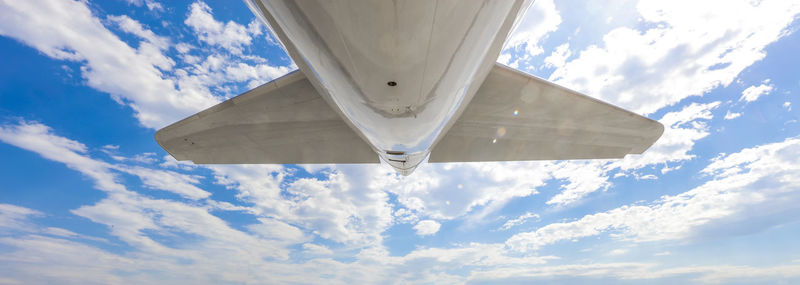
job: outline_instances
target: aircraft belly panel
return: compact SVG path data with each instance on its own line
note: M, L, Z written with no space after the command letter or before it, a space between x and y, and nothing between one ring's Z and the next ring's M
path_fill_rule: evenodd
M377 1L371 0L338 1L308 0L300 1L282 0L251 0L263 15L284 43L292 43L287 47L300 68L307 75L319 92L337 109L357 132L378 150L382 158L398 169L412 169L427 156L431 147L477 89L494 62L523 1L476 1L442 0Z

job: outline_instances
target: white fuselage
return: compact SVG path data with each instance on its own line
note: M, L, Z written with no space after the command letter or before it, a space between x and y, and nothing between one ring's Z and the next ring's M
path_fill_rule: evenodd
M525 0L401 0L389 1L367 0L344 1L314 0L246 0L249 7L264 21L269 24L299 68L303 71L320 94L343 118L385 161L401 172L410 172L429 155L432 148L458 117L484 80L493 65L513 25L530 3Z

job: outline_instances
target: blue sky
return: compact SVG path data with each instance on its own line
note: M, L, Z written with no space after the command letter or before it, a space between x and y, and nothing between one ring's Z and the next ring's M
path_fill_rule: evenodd
M724 283L729 284L800 283L800 147L798 48L800 4L795 1L537 1L508 41L498 61L655 119L667 127L662 138L645 154L614 160L446 164L425 164L409 177L398 176L388 165L195 165L174 160L153 141L154 130L297 69L276 41L243 4L235 1L168 1L146 0L80 1L62 0L0 2L0 284L263 283L482 283L625 284Z

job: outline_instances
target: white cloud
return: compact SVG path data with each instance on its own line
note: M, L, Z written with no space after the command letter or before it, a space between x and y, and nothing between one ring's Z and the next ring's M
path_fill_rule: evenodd
M109 241L103 238L101 238L90 236L79 234L66 229L54 227L47 227L39 230L42 234L60 237L74 239L81 239L95 241L100 242L109 243Z
M259 65L253 66L243 63L241 63L228 65L224 70L224 71L228 80L240 82L245 82L250 81L249 88L254 88L264 83L268 79L277 78L291 71L291 69L284 67L275 67L267 65Z
M636 155L627 157L624 159L614 161L610 164L623 170L633 170L652 165L668 164L672 162L673 168L662 168L662 173L674 170L676 164L696 157L691 152L696 142L706 137L710 134L707 123L709 120L713 119L713 115L711 111L719 107L722 102L718 102L705 103L701 104L695 103L690 104L677 111L667 113L658 121L666 127L662 136L643 155Z
M718 86L728 85L743 69L764 57L763 48L788 33L785 29L800 10L798 3L734 2L726 1L718 3L706 2L699 6L690 1L655 1L645 0L636 5L642 23L654 23L643 31L623 27L614 29L605 36L602 47L592 45L578 53L578 57L557 68L549 79L621 106L634 109L639 112L649 113L693 95L700 95ZM616 169L623 171L614 176L654 177L652 175L636 173L649 166L660 167L662 174L680 168L682 162L693 158L691 151L695 142L711 134L704 121L711 118L710 110L718 107L719 101L711 104L693 104L678 112L669 113L660 120L666 127L664 135L641 156L630 156L625 159L608 163L591 162L582 167L564 163L563 167L583 170L583 178L576 177L571 184L562 186L563 191L547 202L552 205L569 205L595 191L609 187L607 174ZM506 49L506 63L524 60L527 55L515 56ZM565 43L555 49L553 56L567 49ZM740 10L753 10L753 15L735 12Z
M261 30L255 24L248 28L233 22L223 24L213 19L209 7L201 2L194 3L188 20L201 34L200 39L223 47L243 57L251 58L262 63L252 66L229 59L228 55L214 54L207 57L205 62L194 63L193 59L199 61L201 56L186 54L191 50L187 44L175 46L189 67L174 69L178 64L164 52L172 43L167 38L157 35L135 20L127 16L109 16L107 21L122 30L141 39L137 48L131 47L104 26L102 21L93 15L85 2L72 1L47 0L43 4L26 1L0 1L0 35L9 36L35 48L51 58L78 62L82 65L81 74L90 87L109 94L117 102L131 107L142 125L156 129L167 125L219 102L220 98L213 95L211 88L225 96L232 91L224 84L235 82L247 82L250 87L262 84L294 69L294 65L281 67L268 65L265 60L241 54L242 49L251 43L249 34L261 34Z
M290 170L277 166L257 166L215 170L220 182L236 190L240 198L258 203L240 209L257 217L259 222L244 226L246 231L234 229L223 220L210 213L216 203L186 202L149 198L111 180L108 185L95 180L96 187L109 195L92 205L83 206L71 212L107 227L113 237L131 247L125 254L116 254L73 240L94 238L77 235L67 230L38 227L29 219L41 213L17 206L0 205L0 226L12 225L22 235L0 237L0 242L7 250L0 258L0 274L11 280L46 283L55 280L84 284L114 280L139 283L169 282L216 283L239 283L257 279L272 283L350 283L355 280L368 283L383 283L400 280L409 283L461 283L473 281L535 280L539 278L582 277L645 280L669 277L714 282L745 278L771 280L797 277L797 266L754 267L729 265L662 268L654 264L634 263L542 266L556 257L514 252L533 243L536 247L608 232L613 238L635 241L687 238L700 231L725 232L726 227L740 231L743 225L765 227L777 225L798 214L794 201L800 200L800 181L793 174L799 171L800 137L761 146L716 158L701 172L714 177L711 181L680 195L663 197L650 205L633 205L586 216L576 221L549 224L535 231L537 238L520 240L526 233L515 235L504 244L464 244L446 248L418 248L403 256L390 255L379 243L351 246L346 251L356 251L353 261L342 262L328 258L333 252L326 246L310 243L313 237L329 234L331 239L353 235L355 243L363 240L358 235L379 235L388 228L381 222L370 224L369 219L392 218L384 197L372 188L345 185L369 185L370 178L342 179L355 172L364 173L360 167L335 169L330 172L328 181L310 179L281 186L284 175L290 175ZM36 152L46 158L64 163L89 177L111 177L118 166L95 169L94 165L109 165L88 157L88 147L78 142L54 135L49 128L40 124L22 123L0 126L0 140ZM293 251L306 255L307 261L287 262L294 245L303 244ZM491 174L499 178L517 175L512 168ZM343 221L338 211L350 213ZM677 121L688 119L683 116L674 116ZM135 273L121 277L118 272ZM452 274L465 269L467 274Z
M506 283L528 281L524 283L535 283L540 280L545 281L559 280L564 277L568 280L575 280L575 277L590 278L596 282L606 283L618 283L625 280L640 280L633 283L650 283L649 280L657 280L663 278L669 278L670 282L685 283L725 283L742 282L755 284L772 283L776 280L796 280L799 275L799 265L783 265L767 267L735 266L728 265L712 266L687 266L662 269L652 263L644 263L628 262L626 263L599 263L510 268L502 268L473 272L469 279L476 282Z
M248 27L244 26L232 21L225 23L214 20L211 9L208 5L202 2L196 2L190 5L190 11L185 23L194 30L200 40L209 44L221 47L235 54L241 54L245 46L250 46L252 39L251 35L260 35L261 31L260 27L257 23Z
M52 130L47 126L37 123L30 123L22 121L15 125L6 125L0 126L0 141L37 153L47 159L63 163L70 168L77 170L95 180L97 186L106 189L110 191L120 189L113 176L107 170L109 166L107 163L91 159L85 156L88 148L82 143L65 138L52 134Z
M306 243L302 245L304 253L311 255L319 256L323 256L332 255L333 253L334 252L327 247L326 246L309 243Z
M724 117L725 120L731 120L739 117L743 114L739 113L733 113L729 110Z
M555 68L559 68L563 66L566 62L566 61L572 54L569 48L569 43L564 43L556 48L549 56L544 59L545 65L546 67Z
M791 138L782 142L769 144L747 149L715 159L702 172L715 178L683 194L663 197L651 205L627 205L609 211L587 215L575 221L550 224L531 232L516 234L505 243L511 248L520 251L533 250L563 240L569 240L608 233L613 237L637 242L661 240L686 239L703 232L705 236L712 236L718 232L724 232L729 228L737 228L740 232L757 231L785 222L785 217L800 214L792 202L800 198L800 178L792 174L800 171L800 166L796 163L800 158L800 138Z
M533 3L507 39L500 57L500 62L516 68L519 67L519 61L528 59L543 52L540 42L546 38L547 34L557 30L562 21L562 19L552 0L540 0ZM512 61L510 57L502 54L520 53L521 51L522 55Z
M168 277L183 281L190 280L214 283L242 282L253 279L319 283L324 282L320 277L327 275L343 280L354 277L349 269L363 267L371 276L356 276L357 280L397 280L399 272L427 263L432 259L448 268L456 268L465 264L483 265L502 264L538 264L545 261L541 257L505 257L501 245L472 245L451 249L423 249L402 257L391 257L385 253L378 253L379 262L369 260L368 253L379 246L380 236L391 222L391 213L385 193L368 188L350 187L349 183L365 185L351 180L343 180L339 171L350 173L353 169L331 171L328 180L303 179L290 183L282 189L279 184L287 170L278 166L234 166L230 169L216 169L217 181L240 191L239 198L253 202L256 206L242 209L258 217L258 223L246 225L247 232L231 228L226 222L210 213L218 203L212 201L187 203L164 199L152 199L130 190L129 186L118 184L110 171L125 168L122 164L111 164L90 158L86 145L53 134L50 128L40 124L21 122L15 125L3 125L0 129L0 140L33 151L49 159L61 162L94 179L97 190L107 191L108 196L92 205L81 206L71 212L107 227L111 235L132 248L123 256L64 239L77 237L68 231L48 229L44 232L57 238L43 237L31 230L29 235L13 238L0 238L0 242L12 249L0 258L11 266L0 270L5 276L22 280L59 280L78 283L88 283L114 275L118 270L144 272L124 279L148 283ZM332 252L326 247L307 243L312 237L302 229L312 229L311 234L336 241L351 243L364 254L356 263L343 263L325 259L314 259L302 264L280 263L287 258L290 251L287 246L303 242L303 252L312 256L327 255ZM17 224L16 228L33 227L26 217L35 212L14 206L2 207L20 214L3 225ZM449 275L440 275L437 268L430 268L421 273L402 276L411 280L443 280ZM418 227L420 234L435 234L439 223L424 220ZM19 267L28 256L36 256L37 273ZM64 275L67 272L81 272L79 276ZM98 260L107 262L101 265L89 265ZM189 235L198 239L173 238ZM242 270L241 264L255 265ZM205 272L202 276L190 274L200 271ZM281 279L268 279L278 273ZM161 271L171 272L166 277Z
M421 220L412 228L416 231L417 235L423 236L432 235L438 232L441 226L441 224L433 220Z
M191 51L192 50L196 48L190 44L182 42L181 43L177 43L175 46L175 50L180 53L180 54L185 55ZM194 64L196 62L187 62L190 64Z
M800 4L792 1L702 1L671 1L643 0L638 3L637 8L642 21L652 28L641 30L625 27L616 28L604 36L602 46L592 45L579 52L579 56L552 73L550 79L590 95L640 113L651 113L665 106L674 104L687 97L701 95L719 86L728 86L742 70L765 56L764 48L787 34L786 28L800 11Z
M658 178L658 177L652 174L646 174L648 175L638 176L634 177L638 180L657 180Z
M376 191L368 187L368 180L376 171L374 167L352 166L342 166L325 174L325 179L302 178L282 185L283 179L292 174L279 165L216 165L209 167L215 174L217 183L238 191L237 197L243 201L253 204L252 210L256 215L270 216L306 229L313 229L313 233L322 238L352 246L362 247L378 243L383 240L381 234L393 223L392 208L388 201L388 195L382 191Z
M56 59L83 62L82 73L89 86L109 94L120 103L130 105L143 125L154 128L160 127L218 102L206 89L175 89L175 81L165 77L161 70L169 67L162 56L158 56L150 44L140 46L139 50L132 48L103 26L100 20L94 17L84 2L51 0L40 3L26 1L13 1L0 3L0 34L17 39ZM140 34L150 34L141 31Z
M168 188L173 191L183 183L187 185L195 182L190 178L179 175L183 181L166 182L174 177L164 179L164 175L177 175L175 173L118 164L111 164L88 157L87 147L78 142L54 135L48 126L23 121L15 125L0 125L0 141L35 152L48 159L60 162L94 180L95 188L106 192L107 196L92 205L84 205L70 212L107 227L111 235L133 248L141 266L129 270L176 270L175 260L188 260L193 267L211 269L201 279L233 282L243 280L241 276L230 276L225 273L234 270L238 265L260 263L267 259L286 260L290 251L286 246L304 241L304 234L297 228L278 221L264 218L248 226L255 235L232 228L225 221L210 213L218 203L193 202L189 204L166 199L153 199L131 190L125 185L119 184L112 170L119 170L140 176L145 186ZM84 276L96 269L101 271L94 278L106 275L120 266L119 262L128 263L125 258L65 240L41 237L39 233L64 238L77 238L99 240L93 237L77 236L66 230L28 226L29 235L18 238L2 238L0 243L19 249L0 258L12 262L7 264L23 264L24 256L36 256L43 264L36 267L47 272L35 278L67 278L80 284L84 277L68 276L57 268L67 268ZM18 230L26 227L22 222L37 212L18 207L1 206L3 225L13 226ZM96 255L92 262L105 259L118 260L109 264L77 270L89 260L82 259L87 253ZM12 276L27 272L30 280L31 272L17 267ZM196 239L174 239L179 235L199 237ZM44 251L35 248L44 247Z
M156 35L155 33L150 30L145 28L142 24L125 15L120 16L109 16L108 20L112 22L125 32L130 33L139 37L149 43L155 46L161 50L164 50L170 47L170 42L168 38Z
M607 254L612 255L622 255L628 253L629 250L627 249L616 249L612 250Z
M8 204L0 204L0 237L5 235L34 234L39 234L74 239L82 239L108 243L106 239L88 236L76 233L66 229L55 227L46 227L35 224L32 218L44 218L48 215L39 211L19 206Z
M394 211L394 219L396 223L416 223L419 219L417 215L412 211L408 209L404 208L401 208Z
M472 213L477 220L500 208L513 198L530 196L537 193L536 187L545 185L545 181L552 179L548 169L553 167L551 162L510 162L506 163L423 164L413 175L407 177L395 175L391 169L382 168L377 174L367 175L370 179L366 184L374 191L385 191L396 195L399 203L416 215L436 219L451 219Z
M789 101L782 103L782 107L786 108L789 112L790 111L792 110L791 106L791 102L787 102Z
M540 216L537 214L529 212L526 213L516 218L508 220L501 226L500 230L508 230L513 227L526 223L529 219L536 219L538 220Z
M173 157L168 154L163 157L163 162L158 165L162 167L163 168L167 168L180 169L185 171L189 171L196 168L197 167L193 162L189 161L178 161Z
M564 206L575 202L593 192L606 189L611 186L608 175L612 171L619 171L614 177L625 176L632 174L639 179L653 179L658 177L651 175L638 175L636 171L651 166L661 166L661 174L680 168L681 163L695 157L691 152L695 143L710 134L706 122L714 117L711 111L719 106L721 102L712 102L713 103L699 104L694 103L679 110L665 114L659 121L665 126L664 134L643 155L630 155L621 160L568 161L556 163L557 168L552 171L555 178L566 179L569 183L561 187L562 191L547 201L547 204ZM668 164L672 164L671 168Z
M742 92L742 96L739 99L739 101L751 102L755 101L760 97L764 95L768 95L772 91L774 87L773 85L769 84L769 78L761 84L757 86L751 86L747 88Z
M376 191L387 191L396 195L399 203L406 208L402 213L410 217L420 216L438 219L452 219L468 215L472 222L478 222L487 215L501 208L512 199L538 194L537 189L550 183L559 183L560 192L546 201L547 205L566 206L579 201L591 193L611 187L610 174L617 171L615 177L631 175L641 178L655 178L652 174L637 174L649 167L660 168L662 173L680 168L681 163L696 157L691 152L695 143L709 135L707 121L713 118L712 110L720 106L720 101L702 104L691 104L679 110L665 114L659 121L665 125L664 135L648 150L642 155L631 155L621 160L592 160L586 161L530 162L425 164L414 175L407 177L394 176L390 170L382 171L378 174L359 175L372 178L367 184Z
M31 123L23 121L15 125L6 125L0 126L0 141L38 153L45 158L63 163L71 168L79 171L96 180L99 188L110 191L120 190L124 188L116 182L115 175L110 172L113 169L139 177L147 187L173 192L186 198L193 199L207 198L211 194L192 185L198 183L197 178L168 171L150 169L136 166L116 165L93 159L87 156L87 147L81 143L55 135L49 127L35 122Z
M292 241L292 243L301 243L310 239L301 229L283 222L272 219L260 218L258 224L252 224L247 227L250 231L258 235L263 238L279 241Z
M167 191L175 193L185 198L195 200L201 199L209 197L212 194L195 186L199 183L199 177L191 176L167 170L157 170L149 168L137 166L123 166L115 165L113 169L136 176L141 179L142 183L149 188Z
M9 204L0 204L0 234L4 233L7 231L16 231L23 230L28 231L34 228L28 224L27 221L30 217L41 216L44 214L40 212L32 209Z
M163 11L164 9L162 5L158 2L154 0L125 0L128 2L136 6L140 6L144 5L149 9L147 10L156 11Z
M610 170L605 168L606 161L571 161L561 162L557 164L555 169L551 169L554 178L561 179L565 179L568 183L561 185L561 191L546 202L549 205L557 205L564 206L575 202L593 192L606 189L611 186L607 172Z
M511 58L511 54L509 53L501 53L498 58L497 61L505 65L512 66L512 63L510 62ZM515 65L512 67L516 67L519 65Z

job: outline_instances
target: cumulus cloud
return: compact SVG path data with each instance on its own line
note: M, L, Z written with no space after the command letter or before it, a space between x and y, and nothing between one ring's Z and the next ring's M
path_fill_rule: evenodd
M678 111L666 113L659 121L665 126L665 130L661 138L642 155L629 155L623 159L607 161L563 162L558 163L559 168L553 170L556 178L565 179L571 183L561 186L562 191L547 201L547 204L564 206L575 202L589 194L610 187L609 176L612 171L618 172L613 176L617 177L633 175L642 179L658 179L653 174L640 176L635 172L648 167L659 167L661 174L680 168L682 163L696 157L691 152L696 142L708 136L710 133L706 122L714 117L711 111L719 106L721 102L712 102L704 104L691 104Z
M62 163L94 180L96 189L107 192L107 196L94 204L82 206L70 212L107 227L112 235L129 245L134 247L144 255L158 255L157 259L169 259L180 258L201 262L205 260L261 260L265 258L286 259L289 251L285 246L303 242L303 233L298 229L282 222L264 218L248 227L254 234L250 234L230 227L226 222L210 213L216 203L193 203L189 204L167 199L154 199L133 190L117 181L115 170L138 176L146 187L161 188L192 199L207 197L208 193L191 185L195 178L168 171L105 162L90 157L84 144L55 135L50 128L41 124L22 121L16 124L0 126L0 141L38 153L47 159ZM181 240L181 246L176 246L170 238L179 234L199 236L200 241L187 243ZM19 221L21 217L37 213L27 210L20 213L20 208L3 207L4 213L11 212L16 213L11 220Z
M211 9L208 5L202 2L196 2L191 4L189 14L185 22L198 36L200 40L212 45L221 47L235 54L241 54L244 48L251 44L252 36L256 36L261 34L260 24L254 19L249 26L245 26L232 21L225 23L220 22L214 19Z
M767 78L763 83L757 86L751 86L747 88L742 92L742 96L739 99L739 101L751 102L755 101L762 96L767 95L773 90L774 86L768 83L771 81Z
M136 6L140 6L144 5L148 10L155 11L163 11L164 9L162 5L158 2L154 0L126 0L127 2Z
M751 227L744 232L759 231L782 222L785 217L799 214L791 202L800 199L800 179L791 174L800 171L800 166L796 162L800 157L800 138L791 138L784 141L742 150L736 153L719 157L701 171L706 174L713 175L714 179L684 193L672 196L665 196L651 205L627 205L608 211L587 215L575 221L549 224L534 231L513 235L506 243L510 248L521 251L532 250L564 240L569 240L608 233L617 238L638 242L689 238L702 231L724 231L729 227Z
M622 176L635 176L650 179L658 177L645 172L652 168L658 169L664 173L680 168L681 164L696 157L692 152L695 143L710 134L707 122L713 118L712 111L722 103L712 102L703 104L691 104L677 111L666 113L659 121L665 125L665 133L644 155L632 155L620 160L561 161L553 162L546 161L528 162L428 164L424 165L413 175L408 177L393 176L391 170L381 170L378 174L362 175L358 177L370 177L368 184L376 191L387 191L397 196L398 201L404 208L402 215L410 217L425 216L437 219L451 219L467 216L475 222L505 206L511 200L538 194L538 188L551 184L557 184L560 191L545 202L549 205L564 206L573 204L592 193L607 189L613 185L611 179Z
M131 247L129 253L120 255L74 240L76 236L68 231L38 227L30 220L40 212L16 206L0 205L0 219L24 234L15 236L0 236L0 243L10 249L0 259L5 265L0 272L12 280L40 281L57 280L84 284L105 280L150 283L167 279L201 283L231 283L257 279L272 282L323 283L357 281L376 283L400 280L413 283L486 281L533 280L577 275L598 278L644 280L667 277L716 282L738 278L794 278L796 266L753 267L720 265L658 269L655 265L642 263L542 265L558 257L533 255L529 250L566 240L608 233L614 238L637 242L670 239L686 239L701 231L724 232L729 228L741 229L741 225L756 225L765 228L787 221L780 219L797 215L793 202L797 200L800 183L792 174L800 170L796 164L800 150L800 139L794 138L721 156L711 162L702 172L714 179L685 193L664 197L648 205L636 204L586 216L576 221L551 223L532 232L513 235L503 244L467 243L444 248L418 248L402 256L390 255L380 243L355 244L378 236L386 230L392 216L385 193L373 189L376 185L360 188L347 185L370 185L368 177L361 181L341 178L354 172L365 173L359 167L335 169L325 175L329 180L305 179L284 181L292 171L280 166L230 166L234 169L214 169L217 181L237 191L237 197L253 205L236 210L259 218L239 231L211 213L218 204L210 201L187 203L175 200L150 198L116 182L112 171L122 167L89 157L90 146L55 135L48 126L23 121L0 127L0 141L36 152L48 159L61 162L95 180L111 178L107 181L95 181L96 188L109 193L107 198L71 211L75 214L105 226L112 236ZM344 243L347 251L356 251L354 261L339 261L328 258L333 252L328 246L312 243L312 235ZM440 223L424 219L414 227L421 234L437 233ZM296 251L307 257L308 261L286 262L297 244ZM492 175L501 178L517 174L500 171ZM123 279L115 273L120 271L136 273ZM686 120L688 116L676 116L675 121ZM467 268L467 274L451 274ZM385 176L384 172L375 170L374 175ZM206 273L201 276L193 273L200 270ZM518 218L535 217L529 213ZM82 272L79 276L68 272Z
M560 44L546 60L547 64L558 66L549 79L612 103L644 113L650 113L693 95L701 95L718 86L727 86L745 68L765 56L764 47L787 34L786 29L800 9L796 3L734 2L705 2L700 7L689 1L648 1L638 1L637 10L642 23L655 23L642 30L625 27L614 28L603 37L603 46L592 45L578 52L578 56L570 60L568 43ZM614 176L658 177L651 174L639 175L638 170L650 166L660 167L662 174L679 168L682 162L693 158L691 151L696 142L710 134L705 121L711 118L710 110L718 107L719 101L709 104L693 104L678 112L670 112L660 120L666 127L664 135L644 154L609 163L587 161L583 167L567 161L561 166L574 171L580 170L583 178L575 178L572 184L562 186L563 191L547 202L552 205L565 205L573 203L590 193L609 187L608 174L615 170L623 171ZM501 61L512 62L529 59L532 52L512 55L509 48L501 56ZM747 15L735 11L756 11ZM526 42L529 46L537 42Z
M374 167L353 166L340 168L330 172L321 179L311 178L303 178L288 182L283 182L293 174L279 165L217 165L209 167L214 171L217 183L236 191L238 198L245 202L253 204L252 211L259 215L275 217L303 228L310 229L319 237L352 246L359 247L380 243L383 238L380 234L393 224L392 208L388 201L388 195L382 191L376 191L366 186L374 171Z
M500 59L501 63L517 68L519 67L519 62L526 60L533 56L543 53L544 51L540 43L549 33L557 30L562 21L562 19L552 0L535 1L527 10L526 13L506 40ZM523 55L512 59L511 53L520 53Z
M578 52L578 56L557 68L549 79L638 112L650 113L693 95L701 95L718 86L727 86L745 68L765 56L764 47L787 34L786 29L800 9L796 3L736 2L703 3L701 8L686 1L640 1L637 6L638 15L644 23L655 23L644 30L622 27L613 29L603 37L603 46L592 45ZM607 188L607 174L615 169L624 171L617 176L658 177L651 174L638 175L637 170L649 166L659 166L664 173L680 168L680 162L694 158L691 152L695 142L711 134L704 122L712 117L710 111L718 106L719 102L711 104L694 104L684 107L683 112L672 112L659 120L667 127L663 136L643 156L631 156L623 160L611 163L592 162L581 168L568 163L562 166L582 170L586 179L576 179L576 183L564 187L564 191L547 203L554 205L569 204L595 191ZM553 66L569 49L565 42L556 48L549 60ZM527 55L513 55L504 50L506 61L520 60ZM755 10L755 16L735 12L741 10Z
M373 191L386 191L397 196L397 201L413 214L434 219L453 219L471 213L478 219L497 210L514 198L530 196L537 193L536 187L545 185L547 180L552 179L549 170L553 162L510 162L504 163L427 164L421 166L411 177L396 176L391 169L382 168L378 174L367 176L371 179L367 183Z
M672 168L665 166L661 170L662 174L674 170L678 167L680 162L690 160L696 156L692 153L695 143L711 134L707 123L714 118L712 111L719 107L721 102L717 101L708 103L692 103L679 110L667 113L658 121L666 127L662 137L642 155L631 156L613 162L610 164L623 170L633 170L652 165L662 165L673 164Z
M604 36L602 45L592 45L580 51L578 56L553 72L550 78L558 83L623 107L642 113L651 113L665 106L674 104L687 97L701 95L716 87L729 85L742 70L765 56L764 48L787 34L786 29L800 10L800 4L792 2L758 1L706 1L699 3L692 1L667 1L645 0L638 3L637 8L642 21L653 24L644 30L622 27L614 29Z
M127 16L109 16L108 21L123 32L134 35L141 40L136 48L130 46L111 31L92 12L83 1L71 1L48 0L44 3L34 3L26 1L0 1L0 34L16 39L55 59L78 62L82 65L81 74L89 86L110 95L114 100L131 108L142 125L146 127L157 129L218 103L223 96L215 96L214 91L226 95L231 91L222 85L233 82L247 82L251 88L291 71L294 66L273 66L256 57L249 57L261 62L253 66L230 60L225 54L211 54L202 63L197 55L182 54L183 59L194 58L199 62L177 70L175 60L166 55L166 50L173 44L165 37L157 35L139 22ZM198 31L200 40L240 55L243 48L251 43L251 36L262 33L258 25L253 25L249 28L233 22L223 24L213 19L209 7L201 2L195 2L186 23ZM188 53L186 44L175 47Z
M180 90L175 88L175 82L164 75L159 68L167 68L162 57L153 55L153 50L144 45L139 50L132 48L103 26L100 20L93 16L91 11L84 2L51 0L44 3L36 3L25 1L13 1L0 3L0 34L17 39L56 59L83 62L82 75L91 87L108 93L116 100L133 108L143 125L156 128L219 102L207 90Z
M567 59L572 55L571 51L569 49L569 43L564 43L556 48L549 56L544 59L545 65L547 67L555 68L559 68L565 64Z
M560 185L561 191L557 194L549 199L545 204L563 206L577 202L582 198L593 192L606 189L612 185L609 181L608 172L611 170L607 168L606 161L569 161L556 164L552 171L554 178L566 180L568 183Z
M209 212L222 204L209 200L187 203L170 199L153 199L117 182L114 171L127 171L132 174L149 175L161 171L151 183L142 178L142 184L160 187L159 176L171 172L156 169L146 169L100 161L89 156L89 146L58 136L46 125L22 121L16 124L5 124L0 129L1 141L38 153L47 159L63 163L94 180L96 189L107 192L108 196L91 205L85 205L71 211L76 215L106 226L112 236L133 248L135 255L121 256L67 239L75 236L67 231L55 229L46 230L55 237L40 236L45 230L27 230L28 235L18 238L0 238L0 243L14 249L0 258L12 265L0 271L23 280L47 280L65 278L71 282L84 283L110 276L120 267L135 271L168 270L176 280L193 280L207 282L239 282L253 279L320 283L324 275L362 280L397 280L399 272L433 260L453 268L469 264L540 264L545 258L505 258L502 251L488 249L501 249L503 245L472 245L451 249L423 249L400 258L392 257L382 251L379 243L363 243L378 239L392 221L384 192L350 187L338 171L331 172L328 180L301 179L283 186L281 181L287 170L279 166L235 166L231 169L216 169L218 182L240 191L238 196L245 201L253 202L254 207L240 207L236 209L258 217L258 222L245 226L246 231L231 228L226 222ZM308 243L312 237L303 229L310 229L313 235L351 245L351 249L362 251L361 259L356 263L310 261L304 264L290 266L279 262L288 258L291 245L303 243L302 251L311 256L331 255L332 251L325 246ZM42 214L19 206L1 205L3 225L13 225L15 229L34 228L28 217ZM18 266L25 256L38 256L38 277L32 278L32 273ZM417 230L426 235L438 232L439 224L431 219L418 223ZM241 271L237 264L254 264L262 269L255 275ZM139 274L133 279L148 283L153 280L162 280L163 275ZM376 274L354 277L343 273L359 267ZM403 276L411 280L430 280L436 270L431 269L418 276ZM95 274L67 277L62 268L76 272L91 272ZM203 269L208 273L202 276L180 274ZM268 279L274 272L280 272L284 279ZM95 260L105 260L106 264L90 266ZM175 239L189 235L199 239ZM55 251L37 249L37 247L60 249ZM93 259L82 258L87 254L94 255ZM270 187L275 187L276 192L269 193ZM369 258L379 258L378 263Z
M734 113L729 110L724 117L725 120L731 120L739 117L743 114L739 113Z
M423 236L432 235L438 232L441 226L441 224L433 220L421 220L412 228L416 231L417 235Z

